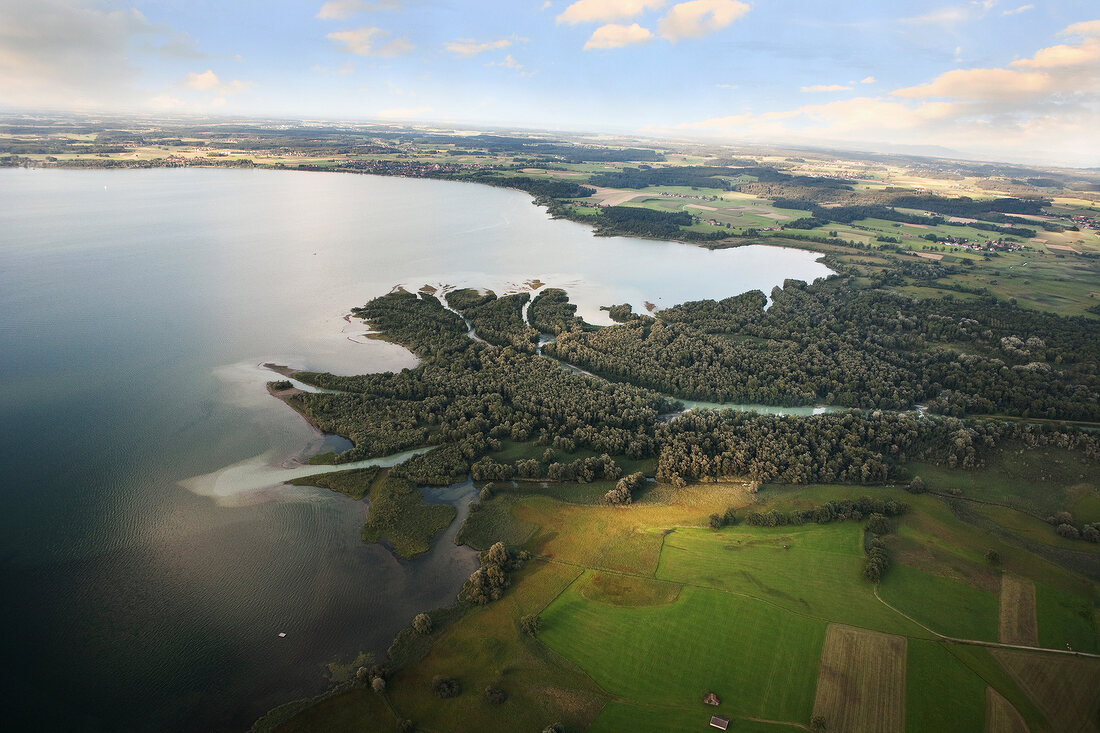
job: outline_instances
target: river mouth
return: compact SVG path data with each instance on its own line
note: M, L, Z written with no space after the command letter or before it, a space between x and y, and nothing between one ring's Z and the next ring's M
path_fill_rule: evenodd
M431 282L492 288L501 295L538 277L546 287L563 287L587 322L608 325L602 305L633 303L636 311L701 298L720 298L831 274L814 252L758 246L716 251L675 243L593 235L586 225L552 219L524 193L443 181L248 170L178 169L107 171L2 169L0 175L0 302L5 314L0 403L0 464L6 479L0 498L0 578L8 598L0 618L10 632L0 644L16 729L84 728L139 731L242 730L269 707L325 689L324 663L365 650L382 654L396 631L418 612L452 602L471 569L471 551L437 540L429 557L400 562L382 547L360 542L364 504L311 487L256 488L264 471L324 450L326 438L265 390L277 376L257 365L268 362L342 374L401 370L419 363L407 349L363 336L363 325L344 319L350 310L404 282L411 292ZM205 496L180 486L190 478L207 477ZM72 681L57 695L58 669ZM233 482L221 470L237 466Z

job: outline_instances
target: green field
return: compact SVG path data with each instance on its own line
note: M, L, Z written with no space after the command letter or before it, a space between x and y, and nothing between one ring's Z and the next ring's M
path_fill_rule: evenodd
M965 733L982 730L985 722L986 682L952 655L941 643L910 639L907 649L906 696L906 730L910 733L921 733L925 731L936 731L940 733Z
M838 622L896 634L927 635L924 631L891 611L873 597L873 585L863 579L862 524L849 522L797 527L767 528L738 527L717 532L706 530L677 530L666 537L657 576L664 579L697 584L760 599L790 612L818 620Z
M604 689L618 697L676 707L696 707L706 691L714 691L731 713L775 720L800 721L809 720L825 623L780 611L766 603L718 591L686 586L673 603L640 608L587 601L574 587L564 592L543 614L544 629L539 637L547 646L579 666Z

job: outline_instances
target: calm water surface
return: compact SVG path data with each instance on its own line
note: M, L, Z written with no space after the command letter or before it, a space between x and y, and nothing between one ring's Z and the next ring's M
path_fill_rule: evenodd
M455 523L428 556L407 563L357 539L365 505L323 490L259 485L306 455L343 446L340 439L322 437L263 389L274 375L256 365L268 362L347 373L413 367L416 359L400 347L359 338L363 328L342 319L349 309L398 285L477 285L508 292L535 278L568 290L588 321L607 323L599 305L652 302L661 305L778 286L787 277L811 280L829 273L809 252L758 247L712 252L676 244L622 238L594 239L585 225L551 220L523 194L467 184L345 175L221 170L54 171L3 169L0 176L0 578L3 588L0 672L6 723L38 729L198 731L243 729L270 706L324 689L323 664L361 650L380 652L417 611L450 603L476 561L471 551L453 546ZM440 496L464 510L472 491L467 485Z

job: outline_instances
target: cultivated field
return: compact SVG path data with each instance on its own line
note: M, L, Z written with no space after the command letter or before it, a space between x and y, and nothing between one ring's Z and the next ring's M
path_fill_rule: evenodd
M987 687L986 723L985 728L986 733L1030 733L1024 720L1008 700L995 691L992 687Z
M999 640L1003 643L1031 646L1038 646L1038 626L1035 599L1035 586L1033 582L1006 573L1002 579L1000 598L1000 613Z
M824 716L829 730L847 733L901 733L905 722L906 638L836 624L829 624L823 648L813 714Z
M1042 712L1056 731L1078 731L1091 733L1100 730L1100 660L1002 649L997 649L992 652L1008 673Z

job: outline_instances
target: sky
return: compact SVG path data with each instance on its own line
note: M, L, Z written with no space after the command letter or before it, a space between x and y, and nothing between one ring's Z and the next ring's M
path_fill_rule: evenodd
M978 159L1100 167L1100 0L837 1L803 0L468 0L0 0L0 111L187 114L413 122L465 127L494 126L740 142L766 142L905 151L953 151Z

